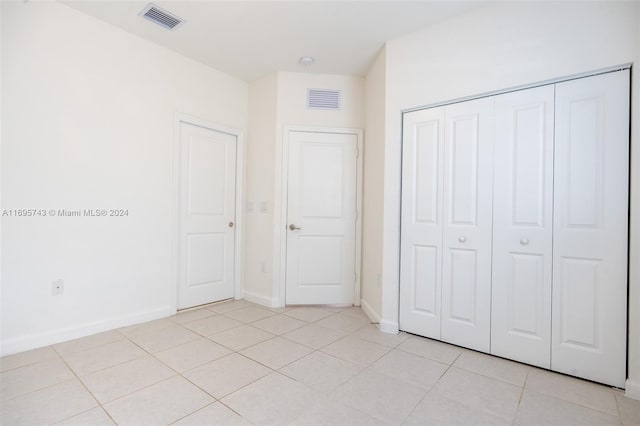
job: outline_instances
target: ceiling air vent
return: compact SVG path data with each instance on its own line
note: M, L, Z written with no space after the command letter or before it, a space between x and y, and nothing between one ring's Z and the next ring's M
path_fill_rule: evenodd
M139 14L139 15L169 30L173 30L180 26L184 23L184 20L169 12L151 3L149 3Z
M308 89L307 94L307 109L328 110L340 110L341 106L341 92L338 90L316 89Z

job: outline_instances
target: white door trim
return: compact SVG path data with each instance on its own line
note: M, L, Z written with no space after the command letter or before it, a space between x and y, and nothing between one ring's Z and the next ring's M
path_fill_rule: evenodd
M281 307L285 306L286 284L286 239L288 193L288 168L289 136L290 132L301 132L324 133L356 135L357 139L357 163L356 178L357 182L356 195L356 248L355 259L356 277L353 304L360 307L361 277L361 262L362 250L361 246L362 222L362 193L363 171L363 130L350 128L315 127L295 126L284 126L282 138L280 194L276 193L274 199L274 205L280 205L280 215L278 223L279 227L274 247L274 263L279 274L274 274L278 289L277 306Z
M245 146L243 132L237 129L227 127L183 113L175 113L174 118L172 163L172 193L171 197L172 203L171 228L171 266L170 289L170 315L177 313L177 298L179 277L178 272L179 250L179 202L180 154L180 123L186 123L235 136L237 141L236 152L235 218L234 265L234 299L242 299L244 294L243 265L243 227L244 183Z

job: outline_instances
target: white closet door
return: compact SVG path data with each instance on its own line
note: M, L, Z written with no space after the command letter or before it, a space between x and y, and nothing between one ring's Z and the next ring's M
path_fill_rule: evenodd
M452 105L445 107L444 182L444 208L441 339L452 343L487 352L490 348L491 260L492 218L492 142L493 112L494 98L484 98Z
M617 386L625 386L627 279L629 125L629 70L556 84L556 105L553 288L552 369L558 371Z
M401 246L400 326L402 330L433 338L440 339L442 240L442 209L444 114L444 106L405 114L404 118L403 135L402 215Z
M552 233L553 197L553 170L554 86L550 85L497 96L495 100L494 163L493 238L491 353L504 357L550 369L551 321Z

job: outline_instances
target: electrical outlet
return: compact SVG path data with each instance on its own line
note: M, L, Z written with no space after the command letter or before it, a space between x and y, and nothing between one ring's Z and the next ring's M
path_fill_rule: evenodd
M260 211L261 213L265 213L268 212L268 205L267 201L261 201L260 204Z
M52 282L52 294L53 296L62 295L64 292L64 280L62 279L57 279Z

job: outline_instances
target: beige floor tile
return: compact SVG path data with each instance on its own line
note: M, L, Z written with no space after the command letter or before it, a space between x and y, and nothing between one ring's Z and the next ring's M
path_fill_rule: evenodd
M214 315L215 313L211 310L204 308L200 308L196 309L192 309L180 312L173 316L168 319L178 324L184 324L184 323Z
M630 425L639 426L640 424L640 400L632 399L624 396L622 392L615 394L619 410L619 415L623 425L626 426L632 426Z
M483 411L511 422L515 416L522 389L520 387L453 367L451 367L433 389L434 392L474 409Z
M183 326L195 332L208 337L220 332L244 325L240 322L222 315L215 315L185 323Z
M221 399L223 403L248 420L253 423L262 425L269 424L287 424L311 407L319 396L305 386L293 380L278 373L273 373Z
M315 322L322 319L327 317L333 315L333 313L327 311L319 308L313 307L296 307L286 312L285 315L304 321L310 323Z
M164 425L172 423L197 410L213 402L213 398L202 391L182 377L173 377L116 400L104 405L104 407L118 425Z
M250 423L228 408L219 402L215 402L200 410L183 418L179 421L173 424L175 426L199 426L210 425L233 426L248 426L252 424Z
M541 393L555 397L606 413L615 416L617 415L617 407L614 395L610 388L606 386L548 371L536 368L531 368L527 377L526 388Z
M2 424L14 426L25 425L31 426L52 424L71 417L98 405L95 400L77 380L77 378L69 381L15 398L0 405L0 417Z
M370 323L362 317L356 317L345 315L333 315L318 321L315 324L326 328L338 331L351 333Z
M159 352L155 356L169 366L180 373L197 367L230 354L232 351L218 344L213 342L206 338L200 338L200 339Z
M397 346L406 340L409 336L407 333L401 332L397 334L383 333L376 324L370 324L357 330L354 334L358 338L392 348Z
M244 323L250 323L272 316L278 314L269 310L260 308L255 306L251 306L224 313L226 316L235 320L240 321Z
M418 387L428 390L438 381L449 367L448 365L408 353L396 350L392 350L377 361L370 367L373 370L404 381Z
M282 368L280 372L317 391L324 394L331 392L357 374L363 367L321 352L314 352Z
M456 360L452 366L490 377L519 386L523 387L530 368L526 365L485 354L469 350L465 350Z
M368 414L385 422L393 424L400 424L411 412L426 393L421 389L391 377L369 370L365 370L337 389L332 395L332 399Z
M591 426L620 425L619 419L615 416L611 415L579 405L533 391L526 389L522 395L522 399L516 420L516 423L522 426L536 425Z
M192 341L199 339L201 336L181 326L175 325L164 329L147 333L136 335L131 337L131 340L150 353L154 353Z
M118 331L127 337L131 337L140 334L147 333L160 330L169 327L176 325L174 322L165 318L156 320L133 325L119 329Z
M231 300L213 304L206 306L206 309L210 310L216 313L223 313L232 311L251 306L258 306L254 304L243 299L237 300Z
M295 330L282 336L288 339L316 349L319 349L343 337L348 333L344 332L341 332L318 326L314 324L311 324Z
M237 351L264 341L274 337L273 335L249 325L242 325L242 326L227 330L213 335L208 338L235 351Z
M114 426L115 424L106 412L100 407L96 407L55 424L57 426Z
M176 374L173 371L159 361L149 356L141 358L99 371L81 378L84 383L91 392L102 404L116 399L168 378Z
M306 325L308 324L303 321L283 315L276 315L252 323L251 325L258 328L275 335L280 335L294 330Z
M211 395L218 399L247 385L270 373L272 370L249 359L236 353L211 362L185 373L184 376Z
M3 372L26 366L33 364L55 360L59 358L58 354L50 346L32 350L7 356L0 358L0 372Z
M437 361L443 362L449 364L453 363L462 352L461 348L441 342L426 338L414 336L409 336L404 342L397 346L397 349Z
M475 409L470 408L458 402L449 399L434 393L430 391L413 411L403 424L409 426L466 426L471 425L484 426L510 426L511 422Z
M276 370L310 353L312 349L294 342L278 337L274 338L244 349L240 353L264 365Z
M57 344L52 347L61 355L65 357L65 355L93 348L115 342L124 340L125 336L117 331L113 330L111 331L103 332L77 339Z
M341 315L345 315L355 317L362 318L366 320L368 322L370 322L369 318L363 310L359 307L353 306L354 307L350 307L343 309L340 313Z
M80 376L82 376L147 355L147 353L134 344L127 340L120 340L114 342L81 351L68 354L63 357L71 369Z
M360 411L342 404L336 401L328 400L321 400L317 402L291 423L291 425L302 426L383 426L387 424Z
M2 401L6 401L16 397L73 379L75 376L62 360L58 358L50 361L33 364L4 372L0 374L0 395Z
M342 359L365 366L369 365L376 361L391 349L390 348L353 337L347 336L321 349L324 352Z

